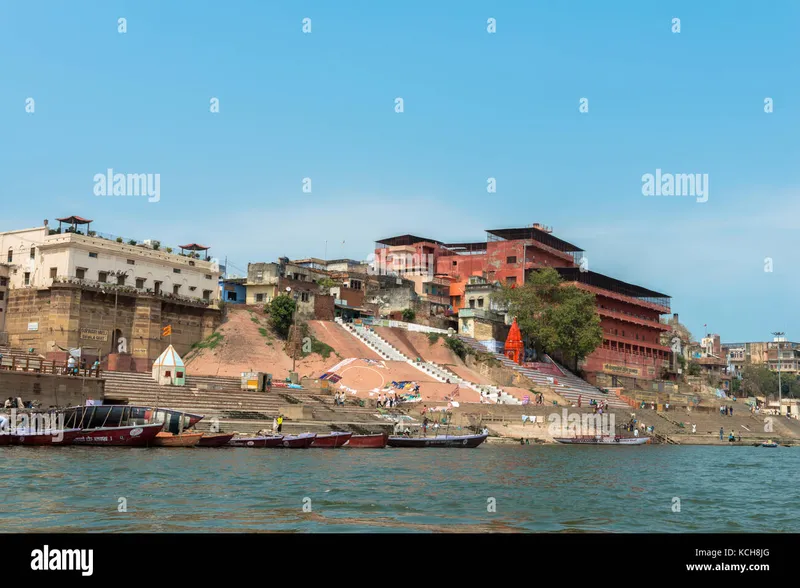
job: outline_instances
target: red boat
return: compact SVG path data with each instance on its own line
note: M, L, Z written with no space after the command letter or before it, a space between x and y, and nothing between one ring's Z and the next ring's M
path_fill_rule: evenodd
M74 439L80 435L81 429L34 430L26 429L18 429L11 434L13 443L19 445L37 446L54 445L71 445Z
M227 446L232 439L234 435L233 433L204 433L197 447L214 447Z
M281 442L276 447L291 448L309 448L316 438L316 433L304 433L304 434L293 436L285 436Z
M80 445L105 446L151 446L156 436L162 429L163 423L156 424L149 424L113 427L100 427L82 430L80 435L74 439L74 443Z
M344 445L352 438L352 432L332 432L334 433L323 435L317 435L313 440L310 447L331 448L336 448Z
M280 445L283 439L283 436L273 436L267 437L261 436L263 437L240 437L231 439L228 443L228 445L236 447L254 447L258 448L271 447L276 447Z
M353 435L346 444L346 447L361 448L382 448L386 447L388 440L388 433L379 433L381 434L357 435Z
M11 432L0 432L0 445L11 445L12 441L12 437L10 433Z

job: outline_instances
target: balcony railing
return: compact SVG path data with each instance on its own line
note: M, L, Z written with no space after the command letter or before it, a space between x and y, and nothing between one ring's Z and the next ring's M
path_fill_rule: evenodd
M150 240L151 245L146 245L144 241L111 234L98 232L93 230L85 231L75 230L68 228L63 230L55 229L50 229L47 235L57 235L61 234L65 235L72 234L85 236L109 241L132 246L139 246L145 248L163 252L205 261L211 261L208 256L203 257L197 252L182 253L176 252L181 248L162 245L160 241L156 240Z
M201 297L193 297L160 291L157 294L153 288L137 288L128 284L123 285L73 277L58 276L52 280L52 286L63 285L76 285L84 289L132 297L143 296L152 296L162 300L191 305L216 308L218 307L218 301L209 299L207 300Z

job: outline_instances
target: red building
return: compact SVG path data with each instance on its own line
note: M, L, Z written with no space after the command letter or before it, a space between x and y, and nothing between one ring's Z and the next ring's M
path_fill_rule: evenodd
M660 379L670 364L671 349L660 344L660 334L670 328L660 322L660 315L671 313L669 296L597 273L580 266L584 250L552 235L551 229L535 224L529 227L488 230L486 242L445 243L432 239L405 235L379 241L376 250L376 261L385 260L384 266L401 274L399 260L407 271L429 270L431 278L435 275L450 275L450 303L455 310L465 308L464 291L469 277L480 276L492 283L523 284L527 273L541 267L554 267L563 279L595 294L597 308L604 334L602 345L586 359L581 366L590 381L605 386L616 386L620 377L648 380Z

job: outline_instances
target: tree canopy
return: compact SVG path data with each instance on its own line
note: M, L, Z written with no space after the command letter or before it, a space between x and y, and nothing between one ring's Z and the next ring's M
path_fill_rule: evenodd
M270 320L273 327L277 333L283 337L287 337L292 323L293 316L296 306L296 302L288 295L282 294L274 298L270 305Z
M588 355L602 343L603 334L599 316L596 311L594 295L573 285L563 283L558 272L550 267L532 273L524 285L505 286L493 296L496 300L507 305L509 313L516 317L521 330L537 352L561 355L575 364Z
M768 369L767 365L761 364L751 364L743 366L742 377L739 387L740 391L748 396L764 395L767 396L777 396L778 390L778 374ZM797 376L790 374L781 374L781 393L783 397L800 397L800 380Z

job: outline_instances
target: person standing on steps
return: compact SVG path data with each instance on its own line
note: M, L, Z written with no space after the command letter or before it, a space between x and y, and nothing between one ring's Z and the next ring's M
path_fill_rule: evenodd
M721 427L719 432L719 436L720 440L723 440L724 434L724 432L723 427Z
M283 420L283 416L282 414L278 416L277 421L277 432L280 433L282 429Z

